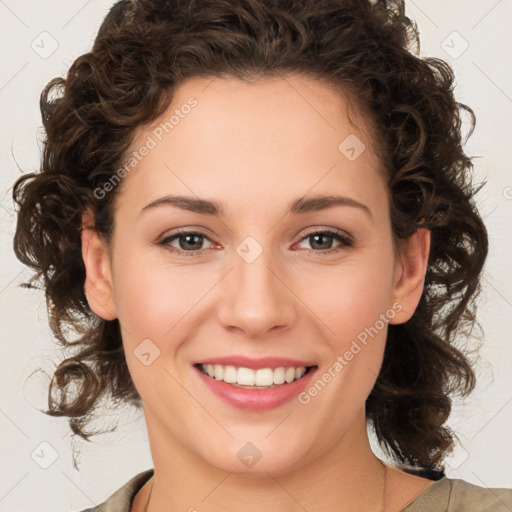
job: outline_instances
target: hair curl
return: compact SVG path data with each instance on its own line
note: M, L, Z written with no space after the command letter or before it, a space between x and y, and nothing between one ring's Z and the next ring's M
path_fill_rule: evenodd
M451 411L451 394L469 394L476 382L467 355L455 346L456 335L469 332L475 323L476 298L480 289L480 276L488 250L487 232L473 200L477 189L471 182L472 161L464 152L461 131L462 109L471 115L471 136L476 118L470 107L456 101L453 94L454 74L447 62L436 58L419 58L419 36L416 24L406 16L403 0L124 0L115 4L103 21L91 51L75 59L65 78L54 78L42 91L40 105L45 132L40 172L23 175L14 183L13 198L19 208L14 243L15 256L35 271L28 286L41 285L45 290L52 332L64 347L74 347L76 353L62 361L55 372L48 391L49 415L68 417L72 431L86 440L92 434L84 431L100 399L105 396L140 407L142 402L127 369L118 320L101 320L90 310L83 290L85 270L81 254L81 220L86 207L95 213L95 229L109 239L113 225L113 205L120 186L101 200L92 191L106 182L121 165L138 128L154 121L169 106L174 91L188 78L220 76L246 78L295 72L307 74L338 87L371 118L380 159L389 184L392 226L395 240L407 238L421 226L430 229L432 243L423 294L413 317L403 325L390 325L382 369L366 404L367 417L384 449L399 462L422 468L441 469L444 456L454 447L454 433L444 425Z

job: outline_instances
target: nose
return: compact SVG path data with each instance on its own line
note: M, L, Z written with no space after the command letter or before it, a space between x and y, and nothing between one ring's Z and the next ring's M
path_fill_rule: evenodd
M264 251L255 261L249 263L237 255L234 259L234 267L224 281L224 286L219 307L219 320L225 328L231 331L241 331L247 338L263 338L267 333L285 330L293 325L297 318L296 304L298 300L294 294L291 286L286 281L286 272L282 271L267 256L268 251Z

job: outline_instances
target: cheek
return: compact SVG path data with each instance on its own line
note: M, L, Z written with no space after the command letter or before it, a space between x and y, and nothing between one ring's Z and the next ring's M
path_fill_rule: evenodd
M307 293L309 304L315 304L314 309L329 328L330 333L342 346L354 338L361 332L375 324L378 319L390 309L391 303L393 275L393 257L390 250L381 253L369 254L362 258L356 258L343 264L328 273L319 274Z
M116 283L115 294L116 310L131 343L135 343L140 336L157 340L162 339L185 314L187 308L190 309L197 300L200 292L194 284L194 273L176 268L172 269L161 265L152 265L146 261L143 263L144 258L134 258L124 257L125 262L121 263L122 273L114 278Z
M324 416L318 418L318 428L325 428L325 424L329 424L333 435L349 425L360 412L379 374L385 345L388 322L396 315L391 303L394 257L391 249L378 254L368 254L368 258L360 258L338 269L327 278L322 280L323 288L314 287L308 296L326 327L325 341L329 348L330 353L316 379L300 398L302 404L310 404L330 417L328 422Z
M166 400L165 395L174 382L169 373L174 374L173 363L181 342L187 339L187 315L204 292L194 286L193 274L157 264L153 265L143 256L136 257L126 252L118 260L117 268L123 270L114 276L116 309L122 329L122 338L128 368L136 388L146 403L161 403ZM168 386L161 386L165 381ZM179 388L174 391L179 395Z

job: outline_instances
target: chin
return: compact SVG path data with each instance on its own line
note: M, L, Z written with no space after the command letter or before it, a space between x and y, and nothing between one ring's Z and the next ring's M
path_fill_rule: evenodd
M257 439L248 435L241 440L239 436L235 439L231 439L227 445L213 441L206 447L204 452L199 454L209 464L224 471L241 475L259 475L268 477L268 472L273 475L286 474L303 464L305 454L291 443L283 446L282 438L270 439L263 436ZM265 435L269 435L267 430Z

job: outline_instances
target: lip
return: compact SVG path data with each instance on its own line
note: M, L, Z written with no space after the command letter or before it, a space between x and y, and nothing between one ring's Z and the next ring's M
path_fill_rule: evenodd
M195 365L194 369L198 374L201 380L214 395L230 405L245 410L255 411L259 412L272 409L282 405L296 397L311 381L312 377L318 369L318 366L311 367L303 377L291 383L282 384L270 389L254 389L237 387L225 382L221 380L217 380L206 375ZM302 364L298 366L310 366ZM227 360L223 357L222 361Z
M238 355L231 355L233 356L218 357L197 361L192 364L195 366L201 364L215 364L249 368L255 370L265 368L290 367L300 367L317 366L316 362L311 362L294 359L278 357L250 358L246 356Z

